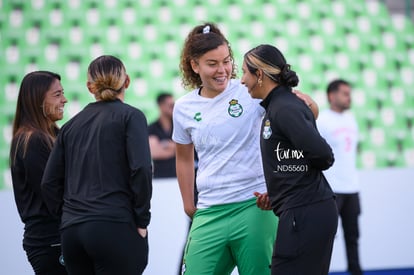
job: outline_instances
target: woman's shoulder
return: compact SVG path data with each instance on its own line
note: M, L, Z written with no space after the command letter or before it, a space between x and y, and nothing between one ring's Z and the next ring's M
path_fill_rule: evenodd
M28 143L32 145L33 144L44 144L49 138L48 139L48 134L40 130L32 130L30 131L29 131L24 134L27 138L28 139Z
M195 89L194 89L185 93L179 97L178 98L175 102L175 104L185 104L189 102L191 102L197 99L198 97L198 93L200 89L201 88L197 88Z
M175 101L174 106L174 112L175 112L186 109L190 109L201 104L205 101L198 93L199 89L195 89L193 90L188 92L181 96Z
M122 108L124 114L128 116L132 116L137 117L146 118L146 117L143 111L139 108L134 106L127 103L123 103L121 108Z
M27 149L25 150L36 152L44 150L49 150L52 142L52 138L48 136L48 134L40 130L32 130L19 134L16 138L16 139L21 146L18 147L21 148L26 147ZM13 142L14 145L17 142Z

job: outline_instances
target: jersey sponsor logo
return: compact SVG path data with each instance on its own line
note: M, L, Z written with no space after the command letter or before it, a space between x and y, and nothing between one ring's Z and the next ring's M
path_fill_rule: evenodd
M289 159L296 159L296 160L305 158L303 150L293 149L289 149L282 148L280 142L277 144L277 148L275 150L276 155L279 162L282 160Z
M262 135L264 139L268 139L270 138L272 134L272 130L270 125L270 121L267 119L264 124L263 131Z
M274 151L276 155L277 161L280 162L284 160L297 160L305 158L303 150L296 149L286 148L281 147L281 143L279 141L276 148ZM306 172L310 169L309 168L307 164L277 164L276 166L276 170L274 170L274 173L283 172Z
M201 116L201 112L197 112L197 114L196 112L193 118L195 120L198 122L202 120Z
M233 117L240 117L243 112L243 107L239 104L237 99L233 99L228 103L230 104L228 110L229 115Z

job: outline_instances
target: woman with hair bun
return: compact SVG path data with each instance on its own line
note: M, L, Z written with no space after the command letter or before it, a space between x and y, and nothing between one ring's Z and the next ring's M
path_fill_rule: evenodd
M330 187L322 172L330 167L334 161L333 153L329 145L320 135L317 129L314 116L309 107L296 97L291 91L299 82L297 74L292 70L282 54L276 47L269 45L261 45L245 53L242 69L243 73L241 81L247 88L251 96L263 100L260 104L265 108L266 112L262 121L260 143L264 172L271 208L280 219L273 251L271 270L273 274L328 274L334 238L337 231L338 215L333 192Z
M277 219L271 211L261 211L269 208L260 153L259 132L260 122L264 112L258 101L249 96L244 86L236 78L236 69L234 65L233 53L228 41L214 23L206 23L194 27L188 34L182 50L180 68L183 76L182 81L184 87L193 90L176 101L173 114L173 139L176 143L176 169L185 213L193 220L185 248L181 273L188 275L219 275L230 274L236 266L240 275L258 274L263 275L270 274L270 265L277 224ZM199 161L196 177L196 186L198 193L198 202L194 203L194 148L197 153ZM303 97L308 101L313 102L310 98Z
M142 274L148 262L148 250L147 227L150 221L150 202L152 191L151 162L146 119L141 111L123 102L125 91L129 87L130 80L123 64L117 57L104 55L97 58L89 65L87 77L87 88L95 96L96 102L91 103L62 127L46 167L42 182L42 190L49 209L55 216L61 217L62 249L68 273L77 275L86 274Z

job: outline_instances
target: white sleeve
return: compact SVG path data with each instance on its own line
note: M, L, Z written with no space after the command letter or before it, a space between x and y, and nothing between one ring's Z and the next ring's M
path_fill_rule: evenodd
M319 115L318 119L316 120L317 128L321 136L325 138L326 140L327 132L326 126L327 128L326 114L323 112L322 111Z
M173 114L173 132L172 137L173 141L179 144L188 144L192 143L191 135L186 127L186 125L184 125L187 120L183 114L182 109L186 109L180 104L176 103L174 107Z

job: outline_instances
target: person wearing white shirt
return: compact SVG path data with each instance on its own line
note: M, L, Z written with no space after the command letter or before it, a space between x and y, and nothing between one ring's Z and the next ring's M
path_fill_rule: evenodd
M173 113L173 139L176 143L176 170L185 212L193 220L186 244L181 273L187 275L230 274L236 265L240 274L270 274L272 246L277 226L277 219L271 211L264 211L256 206L255 192L262 194L266 193L266 188L260 155L259 132L261 117L264 111L249 95L239 80L235 80L235 73L231 50L226 39L214 24L204 24L195 27L189 34L184 45L180 67L183 72L183 87L194 89L176 101ZM197 206L194 202L194 148L199 158L196 180L198 195Z
M230 274L237 265L239 275L259 274L263 275L270 274L270 265L278 219L270 209L269 199L267 195L260 150L260 131L261 121L264 111L257 100L251 98L245 86L237 79L232 50L229 43L215 24L207 23L194 27L187 36L182 52L180 65L183 87L193 90L177 100L173 112L173 139L176 143L176 169L185 213L193 219L185 250L181 274L190 275ZM198 169L196 177L196 185L198 193L198 203L194 204L194 150L198 155ZM318 112L317 104L304 94L296 93L308 105L313 105Z
M358 245L359 235L359 226L358 219L361 211L360 206L359 193L360 189L359 184L356 164L358 137L358 127L356 119L350 110L351 102L351 85L346 81L341 79L337 79L328 84L327 91L328 101L331 108L321 111L317 123L318 129L321 134L331 146L334 152L335 162L332 167L325 171L324 174L336 195L336 199L339 215L341 219L345 242L348 265L348 271L353 275L358 275L362 274L359 259Z

